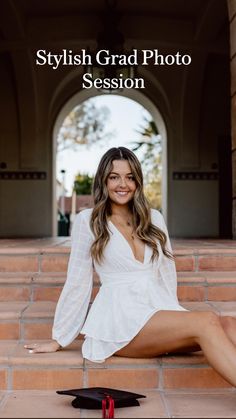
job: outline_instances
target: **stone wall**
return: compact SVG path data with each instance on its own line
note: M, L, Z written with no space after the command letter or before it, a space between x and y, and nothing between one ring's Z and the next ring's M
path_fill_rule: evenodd
M233 187L232 195L233 205L232 204L233 211L232 221L233 227L232 225L233 233L233 238L236 239L236 0L228 0L229 15L230 29L230 47L231 69L231 121L232 143L232 165Z

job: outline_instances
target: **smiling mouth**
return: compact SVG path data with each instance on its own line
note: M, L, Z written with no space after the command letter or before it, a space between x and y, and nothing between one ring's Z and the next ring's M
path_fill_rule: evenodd
M126 191L116 191L116 195L117 194L120 196L125 196L130 192Z

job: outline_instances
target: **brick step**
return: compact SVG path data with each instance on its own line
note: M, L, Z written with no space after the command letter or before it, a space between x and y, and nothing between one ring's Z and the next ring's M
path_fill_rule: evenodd
M57 302L66 278L66 274L53 273L49 275L41 273L24 275L16 273L0 273L0 301L4 302L11 301L21 301L25 302L48 301ZM236 272L226 272L178 272L178 296L180 301L231 301L236 299ZM99 290L100 283L97 275L94 272L94 284L91 299L91 303Z
M0 302L0 340L5 340L18 339L22 341L30 339L49 339L51 336L52 325L56 303L48 301L24 302ZM205 311L213 311L221 315L227 315L236 316L236 305L234 301L223 302L221 301L207 302L182 302L181 304L186 308L190 310ZM80 334L77 339L84 338Z
M31 354L24 348L22 343L15 341L2 341L0 348L0 390L45 390L75 388L90 386L102 386L106 387L168 390L193 389L232 389L232 386L216 373L208 364L201 351L189 354L168 355L151 358L129 358L112 356L103 363L97 364L82 358L81 351L82 341L75 341L68 347L55 353ZM33 342L43 342L34 340Z
M70 238L56 238L38 239L0 240L0 272L37 273L66 273L70 248ZM222 271L229 272L236 271L236 241L230 240L183 240L177 239L172 241L173 248L175 256L177 271L194 272L213 272Z

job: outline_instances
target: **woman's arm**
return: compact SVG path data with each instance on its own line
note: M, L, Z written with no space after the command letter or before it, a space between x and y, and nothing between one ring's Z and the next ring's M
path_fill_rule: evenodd
M88 221L84 215L84 210L76 216L71 235L71 250L68 267L67 279L59 299L56 309L53 327L52 336L62 347L69 345L77 336L82 328L87 312L91 296L93 281L93 270L92 259L90 253L90 247L92 243L92 237L89 228Z
M59 299L56 308L52 333L52 341L46 344L34 346L35 345L26 345L25 347L33 352L53 352L58 350L62 347L69 345L77 336L82 328L87 312L91 296L93 283L93 270L92 259L90 253L90 249L93 239L92 234L89 228L89 223L86 211L81 211L76 217L73 226L71 236L71 251L68 265L67 278Z

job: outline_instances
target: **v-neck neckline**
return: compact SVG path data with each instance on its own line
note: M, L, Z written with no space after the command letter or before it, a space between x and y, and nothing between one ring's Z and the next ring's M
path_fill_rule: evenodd
M113 227L119 234L123 239L128 246L130 250L133 257L134 261L139 263L139 264L143 265L145 264L146 252L146 248L147 246L145 242L144 244L144 253L143 262L139 261L135 256L133 251L128 241L125 237L121 232L115 225L111 220L108 220Z

